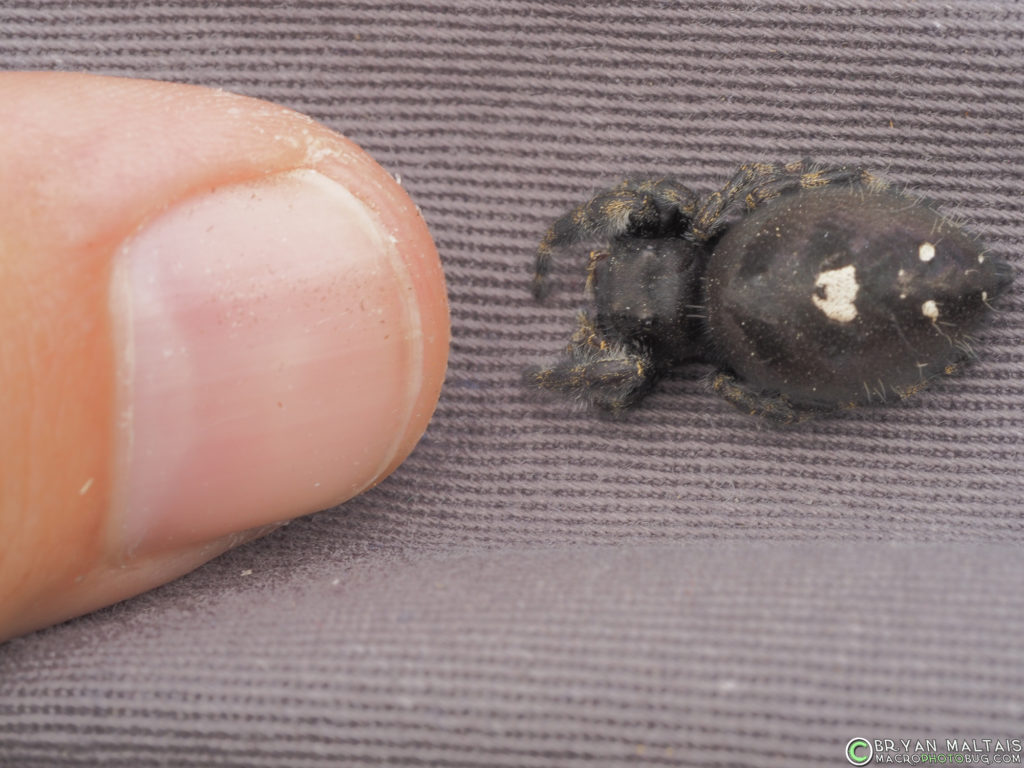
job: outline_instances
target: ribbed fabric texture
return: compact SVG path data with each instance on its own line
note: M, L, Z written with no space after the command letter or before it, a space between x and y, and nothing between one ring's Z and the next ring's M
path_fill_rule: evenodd
M539 306L528 293L533 250L549 222L588 195L630 174L672 175L704 195L721 186L742 161L804 158L862 165L936 201L1019 269L1024 232L1024 10L1014 2L502 2L6 3L0 10L0 62L5 68L70 69L207 84L268 99L307 113L359 142L398 178L424 212L444 260L453 314L452 356L442 401L421 446L394 476L343 508L300 521L152 594L0 647L0 766L717 766L841 765L849 738L1024 738L1023 565L1018 550L1024 535L1024 314L1019 285L1000 301L968 370L914 399L779 430L740 414L707 390L705 368L682 371L621 419L596 416L524 389L520 371L558 355L582 306L582 264L568 255L556 263L554 300Z
M414 563L369 558L298 577L256 567L250 577L221 572L219 589L207 576L147 599L155 618L129 605L14 644L6 652L0 712L0 743L10 766L164 766L180 768L359 765L548 767L553 766L844 766L844 746L851 738L1007 738L1020 733L1024 665L1019 638L1024 628L1024 587L1017 553L1009 547L931 546L859 550L833 545L737 545L656 546L518 551L419 559ZM262 581L262 587L240 588L242 580ZM195 595L198 583L219 594Z

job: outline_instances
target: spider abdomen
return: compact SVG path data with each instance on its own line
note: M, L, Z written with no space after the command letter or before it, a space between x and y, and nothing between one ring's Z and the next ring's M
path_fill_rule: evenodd
M1009 270L1000 262L986 258L980 244L918 199L884 189L835 186L795 191L763 204L726 230L712 250L706 273L709 357L754 389L781 394L794 405L815 410L857 404L910 394L963 358L970 334L985 314L987 300L1001 292L1010 281Z

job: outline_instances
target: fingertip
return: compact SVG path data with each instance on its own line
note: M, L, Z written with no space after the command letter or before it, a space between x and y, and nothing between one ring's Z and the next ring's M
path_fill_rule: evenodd
M0 321L5 341L0 384L14 410L0 455L0 637L41 626L164 583L241 540L244 531L333 505L381 480L410 453L430 419L444 378L450 330L442 269L427 227L406 192L360 148L307 118L272 104L195 87L84 76L0 75L0 89L9 105L0 155L0 239L6 279L0 287Z

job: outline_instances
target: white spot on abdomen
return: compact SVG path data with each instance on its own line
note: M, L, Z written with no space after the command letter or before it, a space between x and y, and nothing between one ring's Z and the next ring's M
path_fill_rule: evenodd
M933 244L929 242L924 242L920 244L918 252L919 259L923 262L930 262L934 257L936 252Z
M813 304L830 319L842 323L848 323L855 319L858 313L854 303L859 290L859 284L857 283L855 266L851 265L821 272L817 277L815 285L816 292L811 296Z
M938 306L934 300L928 300L922 303L921 310L923 315L933 321L937 320L939 316Z

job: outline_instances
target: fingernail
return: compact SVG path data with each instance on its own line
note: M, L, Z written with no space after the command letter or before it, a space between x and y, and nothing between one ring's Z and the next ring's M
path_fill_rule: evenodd
M300 170L212 190L173 207L145 226L117 253L112 278L112 307L119 361L119 410L116 494L122 548L137 554L169 549L330 507L377 483L407 455L425 427L441 387L447 346L447 309L436 253L422 222L412 213L420 232L394 231L402 217L380 215L336 181L312 170Z

